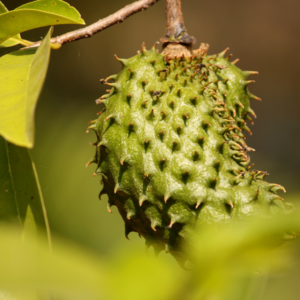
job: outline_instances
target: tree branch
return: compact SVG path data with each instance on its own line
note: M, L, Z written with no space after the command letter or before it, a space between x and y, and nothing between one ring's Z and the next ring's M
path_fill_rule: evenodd
M160 0L140 0L128 5L111 15L91 25L62 35L51 39L51 43L60 46L64 44L85 38L88 38L101 31L115 24L122 22L127 18L132 15L136 13L147 9L154 4ZM25 48L30 48L39 46L42 43L39 41Z

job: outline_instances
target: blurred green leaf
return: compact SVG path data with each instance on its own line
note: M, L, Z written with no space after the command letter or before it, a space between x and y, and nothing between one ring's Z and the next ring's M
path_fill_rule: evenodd
M20 34L18 34L8 39L0 45L0 47L8 47L13 46L19 44L19 43L21 39L21 38ZM4 5L0 0L0 14L2 14L8 12L7 8Z
M203 227L199 236L199 245L193 254L195 258L193 264L193 269L187 272L182 270L170 260L171 256L161 254L159 258L148 257L139 250L119 248L117 254L105 263L101 258L88 251L58 240L54 240L54 252L50 253L45 243L28 236L25 242L20 240L19 233L7 228L0 227L0 243L6 247L0 247L0 290L10 291L14 294L30 290L37 290L39 295L56 294L64 299L96 299L116 300L125 299L137 300L141 299L152 300L206 300L210 299L227 300L259 300L262 295L260 289L265 286L267 273L280 267L294 266L295 243L285 243L291 247L280 247L272 250L268 242L281 230L288 231L292 229L300 229L299 213L287 218L276 218L272 220L256 220L252 222L237 223L238 226L222 226L215 230L216 227ZM262 274L255 274L258 261ZM261 228L262 234L256 229Z
M22 293L14 293L6 291L0 290L0 300L40 300L42 299L38 299L36 293L33 291L22 291Z
M0 134L7 140L20 146L33 147L34 139L34 116L36 104L44 82L48 66L50 55L50 30L38 49L28 49L16 51L0 57L0 80L1 84L0 95Z
M0 228L0 243L6 247L0 247L0 290L6 291L13 294L22 294L31 290L35 290L40 295L52 295L57 293L65 299L92 300L105 299L100 297L102 293L104 280L104 267L100 259L90 252L79 249L74 245L56 240L53 253L50 252L48 246L44 241L28 236L25 242L20 239L19 232L7 227L5 228ZM50 299L47 297L40 297L43 299Z
M16 45L21 44L25 46L26 40L23 40L20 35L21 34L18 34L6 40L1 44L0 43L0 48L2 48L11 47ZM31 44L29 43L27 43L26 46Z
M36 28L47 26L63 24L85 24L85 23L76 9L72 7L67 3L63 1L59 0L39 0L32 2L28 3L21 6L12 11L0 14L0 22L2 30L0 32L0 43L17 34L22 32Z
M206 299L206 297L216 297L216 299L236 300L245 299L256 299L255 295L258 291L260 286L270 272L282 271L287 267L293 265L293 255L289 248L289 242L285 242L284 246L279 247L284 241L283 237L294 239L296 235L294 231L300 232L300 213L297 211L287 216L278 216L271 219L259 218L249 221L244 221L234 222L230 225L214 226L203 226L195 239L195 249L187 249L194 262L196 283L193 295L189 299L195 300Z
M35 167L26 148L19 147L7 142L7 141L0 136L0 217L0 221L6 224L12 224L22 229L23 233L23 236L29 233L33 234L37 226L44 229L44 233L46 231L50 242L50 232L43 197L41 192Z
M11 47L17 45L17 44L28 45L31 43L27 41L22 39L20 35L21 34L15 34L17 35L13 36L5 41L1 44L0 43L0 48L3 47ZM4 5L0 0L0 14L2 14L8 12L7 8Z
M0 14L4 13L8 11L7 9L2 2L1 0L0 3Z
M161 253L160 257L146 256L146 253L142 251L132 250L130 252L120 248L120 250L117 257L114 257L113 263L109 265L109 269L107 286L109 287L110 295L109 299L112 300L124 299L139 300L165 300L169 299L177 289L177 286L180 285L180 279L185 275L176 262L170 255Z
M25 242L20 240L18 233L10 228L0 228L0 243L6 247L0 247L0 290L7 291L13 294L19 294L24 291L35 290L41 295L57 295L58 299L87 300L97 300L101 299L110 300L130 299L135 300L145 299L166 300L173 294L182 272L173 260L162 258L155 259L147 256L141 249L126 251L122 248L113 258L113 262L109 261L103 262L103 259L87 250L59 239L55 238L53 250L51 254L44 242L29 236Z

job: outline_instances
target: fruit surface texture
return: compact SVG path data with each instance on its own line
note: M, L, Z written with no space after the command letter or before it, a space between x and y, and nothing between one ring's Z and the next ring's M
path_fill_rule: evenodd
M125 231L126 237L132 230L145 238L147 244L173 252L179 251L183 240L189 240L189 236L194 227L205 223L228 222L234 219L242 219L262 213L269 215L279 212L288 212L292 210L292 206L284 201L276 192L284 189L281 185L264 182L265 172L253 170L247 152L255 150L248 147L245 141L244 131L250 132L245 120L252 122L251 116L256 116L250 107L250 99L260 99L248 92L248 76L257 72L243 72L223 56L226 51L211 56L196 51L193 57L187 58L170 59L166 56L157 53L154 47L148 51L144 47L139 54L129 59L118 59L122 64L123 68L119 74L107 78L104 82L111 87L108 93L97 100L97 104L104 104L104 108L99 117L89 128L94 130L97 136L96 155L90 162L97 163L96 175L101 175L104 187L100 194L107 194L109 198L108 206L116 205L125 223Z

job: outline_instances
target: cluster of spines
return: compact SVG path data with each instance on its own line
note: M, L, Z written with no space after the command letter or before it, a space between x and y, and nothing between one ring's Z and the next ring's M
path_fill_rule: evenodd
M223 72L227 67L218 63L225 60L229 61L230 56L224 60L226 50L218 55L210 57L196 55L188 59L179 58L174 60L164 57L164 67L156 70L160 82L166 82L171 75L174 82L178 82L183 74L187 77L180 84L184 87L175 91L175 95L180 98L185 87L196 82L200 82L201 86L198 91L199 95L188 100L195 108L201 96L212 100L212 109L208 114L220 124L219 134L223 136L224 140L220 147L220 151L228 157L232 157L236 164L230 171L234 176L233 185L251 185L253 181L262 180L267 173L259 171L251 171L250 160L246 152L254 150L246 145L242 130L250 131L246 124L245 119L253 122L249 114L255 115L248 103L244 104L238 99L228 99L223 87L228 85L230 80L226 78L222 81L218 75L218 71ZM151 97L140 104L145 110L150 107L146 117L149 121L156 119L158 114L161 121L166 118L168 109L174 110L176 106L176 99L168 97L165 110L155 111L153 107L164 93L169 93L174 90L174 86L171 82L167 90L150 90ZM166 227L170 230L176 222L183 224L191 222L191 216L195 214L185 205L179 202L171 205L168 214L170 221ZM112 96L122 88L118 82L108 82L117 79L117 74L100 81L112 87L107 94L96 100L97 104L104 104L105 108L97 114L101 115L106 109ZM143 213L149 218L152 230L156 233L158 227L164 227L162 218L159 217L159 212L155 206L147 206ZM175 126L178 139L174 139L171 146L172 151L180 150L180 139L186 123L190 118L189 112L183 112L181 121ZM93 123L89 128L95 130L98 138L96 156L87 164L94 163L99 164L101 148L104 143L99 128ZM135 216L137 210L135 201L127 197L126 201L122 204L127 213L125 217L129 220ZM117 112L108 113L103 120L103 124L109 119L121 125L121 117ZM135 71L128 66L128 60L117 58L128 72L128 80L133 79ZM274 194L279 190L285 190L281 186L273 184L265 184L261 187ZM249 93L247 86L251 81L244 81L244 94L249 98L261 100ZM127 124L128 133L134 132L137 126L136 122L133 120ZM186 183L190 175L190 170L181 170L182 181ZM149 200L143 192L138 198L138 204L141 208L143 203ZM164 204L173 196L171 191L164 191L163 200ZM208 120L202 120L201 125L205 133L211 125ZM159 137L163 142L167 130L161 129L157 132ZM146 153L151 141L151 137L144 139L144 148ZM199 151L194 151L190 158L196 162L200 156ZM198 138L198 143L202 149L206 139L204 135ZM159 163L160 169L163 170L166 163L166 158L162 157ZM199 198L193 206L196 210L201 206L203 199ZM136 231L131 225L126 222L126 237L131 230ZM216 188L217 178L212 178L209 184L211 188ZM117 194L121 184L115 179L114 193ZM231 199L225 197L224 202L232 208L234 205ZM217 172L220 168L220 160L216 160L213 165ZM108 180L107 176L99 167L95 173L101 175ZM127 164L125 155L119 159L122 167ZM130 107L133 95L128 93L126 100ZM148 83L147 80L141 80L141 86L144 91ZM148 52L143 46L140 56L147 56ZM147 183L151 174L145 173L143 180ZM257 199L260 191L259 185L253 199ZM243 72L244 77L258 72ZM154 68L158 61L153 60L149 62ZM116 204L111 198L108 207ZM275 200L283 199L276 195ZM148 103L152 101L152 109ZM189 211L184 213L185 208ZM153 47L152 52L156 50Z

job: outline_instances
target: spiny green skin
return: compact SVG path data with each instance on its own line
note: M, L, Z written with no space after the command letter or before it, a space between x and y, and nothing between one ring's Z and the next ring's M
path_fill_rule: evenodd
M269 184L263 180L266 173L250 169L247 150L253 150L247 147L241 129L249 130L245 122L249 113L254 114L249 105L249 98L256 98L248 92L246 77L252 72L243 72L223 57L224 53L185 60L168 61L153 49L141 53L127 60L120 60L124 66L120 73L107 79L114 79L115 83L106 83L112 87L109 94L101 97L96 103L104 103L105 108L96 122L90 128L95 130L98 138L96 156L90 161L98 164L95 174L102 175L104 188L100 195L108 194L109 206L116 205L125 222L126 237L131 231L137 232L145 238L147 244L158 247L162 246L173 253L180 252L180 247L183 239L189 240L190 230L197 224L217 222L243 218L263 212L270 214L280 211L287 212L293 209L291 205L283 202L276 192L284 189L276 184Z

